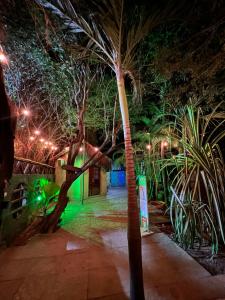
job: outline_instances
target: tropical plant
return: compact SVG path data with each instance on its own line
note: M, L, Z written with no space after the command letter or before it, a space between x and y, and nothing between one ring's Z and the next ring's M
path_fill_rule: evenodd
M138 22L131 24L125 9L124 1L104 1L99 5L93 1L95 9L95 13L90 16L78 14L75 8L69 0L64 1L59 1L60 5L53 10L59 12L70 21L74 31L81 32L87 36L88 42L84 49L85 55L88 51L90 55L95 54L95 56L110 66L115 73L116 77L120 106L122 117L125 144L126 164L128 187L128 239L131 282L131 299L144 299L143 279L142 270L141 239L139 221L139 212L137 204L136 191L136 181L134 169L134 164L130 128L128 106L124 80L127 74L135 82L135 78L133 73L135 52L136 46L147 33L150 28L152 17L144 22L138 17ZM42 5L44 1L35 1ZM52 5L47 2L47 8Z
M139 224L139 213L135 191L136 187L133 153L131 139L130 124L128 106L125 84L125 77L128 76L133 84L134 91L136 95L140 95L137 91L140 86L140 82L139 77L135 71L136 53L137 46L140 42L149 32L153 28L158 25L176 10L173 5L169 5L155 7L154 13L143 11L144 6L137 3L123 0L97 1L89 1L89 5L82 9L82 3L68 0L64 1L53 1L33 0L39 5L50 11L55 15L62 19L68 31L76 35L76 40L73 39L73 48L76 52L76 57L79 58L78 49L80 52L80 57L84 58L88 56L97 59L106 64L114 71L116 78L120 107L122 118L125 144L126 166L128 189L128 240L131 282L130 289L131 299L144 299L141 248L141 240ZM140 6L142 10L140 14ZM76 42L80 40L80 44ZM83 36L87 37L82 39Z
M144 126L144 130L137 131L134 135L135 141L134 148L136 154L142 151L143 155L141 157L138 155L135 155L135 165L137 166L136 170L140 170L140 165L144 165L144 172L147 178L149 199L153 200L157 199L164 200L164 202L167 202L168 189L166 179L166 169L161 170L159 165L157 161L163 158L170 145L169 146L168 139L168 131L167 124L169 126L168 120L166 120L166 109L165 100L158 105L151 103L148 107L150 111L149 114L152 115L148 117L144 116L141 117L140 120Z
M45 216L50 209L55 205L58 199L60 188L58 185L53 182L49 182L48 180L44 178L40 178L40 179L35 180L31 186L29 188L29 197L31 200L29 205L31 209L32 213L32 217L33 219L36 215L40 215Z
M193 247L196 242L200 245L205 241L209 242L212 247L212 253L216 253L220 243L225 243L224 231L225 215L225 171L223 155L221 149L220 144L225 135L224 127L225 121L225 112L218 112L218 106L208 115L204 115L202 109L191 106L187 106L182 111L180 115L174 115L174 127L171 133L171 138L178 143L182 152L175 156L165 159L161 161L163 168L170 168L173 179L171 185L172 195L170 205L170 213L171 219L175 232L175 238L186 247Z

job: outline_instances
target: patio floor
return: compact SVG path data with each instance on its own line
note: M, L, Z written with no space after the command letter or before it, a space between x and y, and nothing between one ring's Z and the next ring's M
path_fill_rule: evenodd
M24 246L7 248L0 252L0 299L5 300L13 299L20 300L47 299L75 300L92 299L114 299L118 300L129 299L129 278L126 231L126 190L115 189L110 191L107 197L94 197L84 201L84 205L74 203L70 203L63 217L63 227L54 234L48 235L38 235L33 238ZM143 237L142 244L145 289L146 299L158 300L163 299L167 300L178 299L196 300L225 299L225 275L212 276L202 267L163 233L156 232L149 236Z

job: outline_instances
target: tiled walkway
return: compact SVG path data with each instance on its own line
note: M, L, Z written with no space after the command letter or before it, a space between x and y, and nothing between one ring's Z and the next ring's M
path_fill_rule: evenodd
M3 251L0 255L0 300L14 299L26 300L34 300L38 299L51 300L59 299L64 300L100 299L115 300L129 299L129 282L126 233L126 191L117 190L109 194L108 198L92 198L85 201L84 205L70 204L63 218L63 227L56 234L36 236L25 246L10 248ZM157 300L161 299L170 300L177 300L181 299L190 300L225 299L225 275L212 276L165 235L161 233L156 233L143 239L143 258L146 299Z

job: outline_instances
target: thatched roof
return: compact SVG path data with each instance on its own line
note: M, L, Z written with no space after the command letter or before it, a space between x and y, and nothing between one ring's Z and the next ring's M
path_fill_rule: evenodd
M108 157L105 155L95 164L99 167L102 167L107 170L109 170L110 169L112 164L112 160ZM85 142L84 146L86 154L90 157L96 153L96 147L92 145L87 142ZM56 159L58 159L68 154L69 150L67 150L65 149L57 155ZM102 155L102 152L100 151L98 151L96 158L101 155Z
M103 167L108 170L109 169L110 169L112 164L112 160L108 157L105 154L98 162L96 165L100 167ZM85 145L86 152L89 157L93 155L96 151L96 147L95 147L90 144L86 142ZM100 151L97 152L99 153L96 157L100 156L103 153Z

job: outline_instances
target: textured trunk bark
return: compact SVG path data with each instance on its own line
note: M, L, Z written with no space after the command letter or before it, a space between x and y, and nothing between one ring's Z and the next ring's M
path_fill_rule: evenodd
M42 229L41 227L41 232L44 233L50 233L55 232L58 227L58 223L61 215L65 209L68 203L68 200L67 193L70 187L73 182L69 181L65 181L62 185L59 196L58 201L52 213L46 217Z
M125 89L124 79L124 75L121 69L117 68L116 72L120 106L123 124L124 137L125 145L126 169L128 189L128 247L129 255L130 277L130 295L132 300L140 300L144 299L144 292L143 279L142 264L141 241L139 211L137 200L136 191L136 180L134 168L133 148L132 147L130 128L129 116L127 100Z
M60 191L58 201L52 213L46 218L42 228L41 231L43 233L50 233L55 232L58 227L59 220L68 203L69 200L67 196L67 193L69 189L72 184L82 173L82 172L79 173L75 176L73 172L71 172L67 171L66 179L62 185Z

